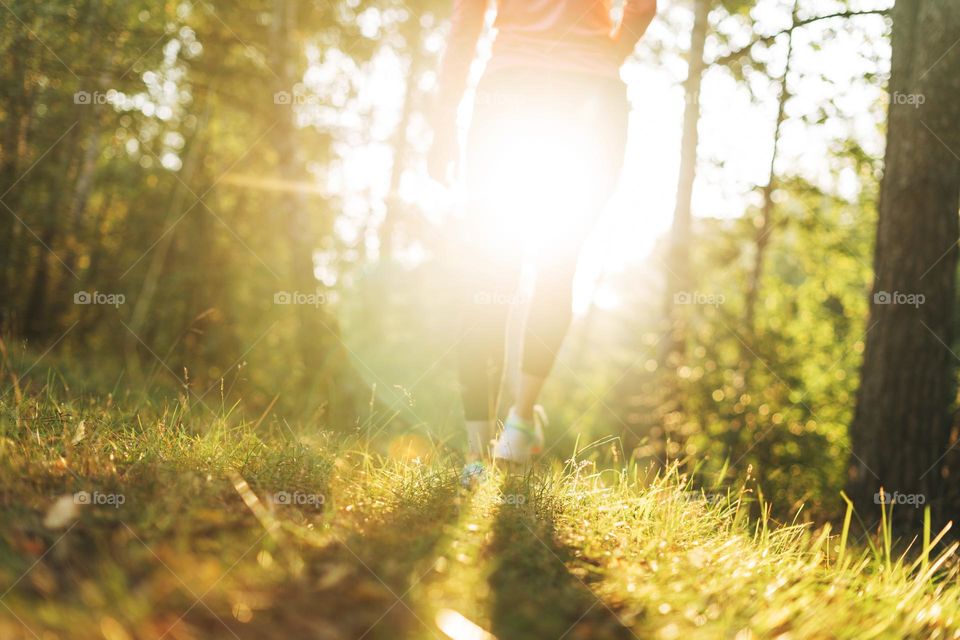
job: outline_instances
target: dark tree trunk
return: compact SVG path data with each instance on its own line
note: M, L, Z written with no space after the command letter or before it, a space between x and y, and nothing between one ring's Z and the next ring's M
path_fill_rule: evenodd
M15 217L21 216L19 209L23 185L16 184L23 166L28 131L30 126L31 97L26 80L26 66L31 50L22 35L16 37L10 48L19 52L20 56L10 57L10 66L4 65L4 73L10 73L8 84L12 89L12 95L6 96L4 126L0 143L0 302L0 326L5 329L12 316L14 306L13 297L15 272L19 266L13 260L16 237L20 224Z
M953 367L956 356L951 353L960 194L960 49L960 4L955 0L899 0L893 11L893 52L887 149L881 195L874 267L875 278L861 380L851 434L853 444L848 489L868 524L880 515L874 499L880 488L933 506L935 519L942 521L951 515L937 509L946 489L942 460L950 445L950 412L956 390ZM897 527L915 527L924 511L901 503L893 510Z
M41 248L37 258L37 266L34 272L27 299L24 314L21 320L23 335L29 339L36 340L41 340L47 336L49 326L49 322L44 312L47 302L47 294L50 278L50 263L52 259L45 248L53 244L55 233L55 227L53 222L47 222L47 226L42 232L40 240Z
M40 228L40 254L26 301L24 315L22 319L23 333L28 338L38 340L45 338L56 329L57 319L53 312L50 298L57 274L61 271L65 271L65 277L71 277L57 252L58 248L54 246L60 237L66 235L62 227L62 220L60 212L66 188L52 190L45 206L38 209L38 221L35 225ZM76 158L80 135L76 129L72 129L71 134L62 144L68 148L61 154L60 171L64 185L74 185L76 180L78 162Z

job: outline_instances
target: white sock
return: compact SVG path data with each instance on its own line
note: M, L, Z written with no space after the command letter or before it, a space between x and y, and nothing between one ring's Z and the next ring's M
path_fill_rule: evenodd
M466 420L467 442L467 448L469 453L475 455L484 455L489 445L490 433L490 423L486 420Z

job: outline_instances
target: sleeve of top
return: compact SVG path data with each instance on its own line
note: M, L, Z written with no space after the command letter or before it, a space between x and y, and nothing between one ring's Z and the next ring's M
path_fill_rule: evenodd
M454 112L464 93L467 83L471 64L476 54L476 48L483 26L489 0L453 0L453 10L450 30L439 73L439 107Z
M626 0L622 18L614 36L620 60L625 60L632 52L637 43L644 34L652 21L657 9L657 0Z

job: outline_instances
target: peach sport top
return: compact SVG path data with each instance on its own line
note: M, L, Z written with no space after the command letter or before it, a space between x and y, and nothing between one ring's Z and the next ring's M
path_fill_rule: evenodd
M610 16L611 0L497 0L497 11L494 26L497 33L487 71L491 72L505 68L518 67L584 73L597 76L618 78L620 65L630 53L648 26L656 9L656 0L624 0L623 18L615 28ZM441 101L459 101L464 89L490 0L454 0L452 25L440 73Z

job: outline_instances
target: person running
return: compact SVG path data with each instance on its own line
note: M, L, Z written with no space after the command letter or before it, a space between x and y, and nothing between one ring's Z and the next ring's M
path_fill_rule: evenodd
M576 266L586 233L614 190L623 163L628 113L625 87L618 70L647 29L656 12L656 0L624 0L622 19L615 26L610 15L610 0L497 0L493 50L476 90L465 155L466 211L464 232L458 246L463 294L459 357L459 374L468 445L464 484L472 484L484 471L504 371L506 331L511 303L515 301L525 251L534 248L536 279L527 308L521 355L521 371L512 407L492 448L492 458L523 464L542 450L544 414L536 402L572 319L572 289ZM427 160L430 175L445 182L455 173L459 150L456 121L491 0L454 0L452 24L439 74L439 90L433 113L434 140Z

